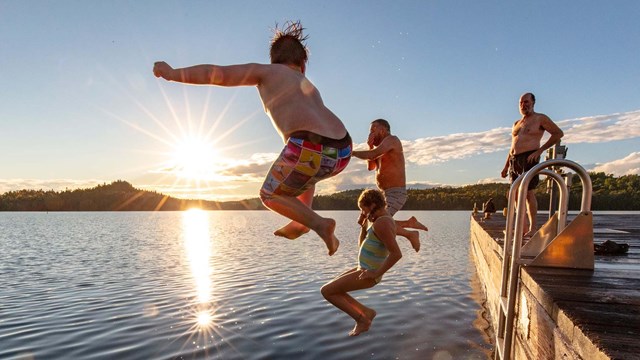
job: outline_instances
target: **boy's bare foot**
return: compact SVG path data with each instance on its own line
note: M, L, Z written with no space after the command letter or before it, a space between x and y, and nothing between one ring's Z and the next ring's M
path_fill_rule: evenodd
M416 252L419 252L420 248L420 242L419 235L418 231L408 231L407 238Z
M377 313L375 310L368 308L367 308L364 313L365 316L372 322L375 317L376 317Z
M275 231L274 234L276 236L284 237L291 240L296 239L301 236L309 232L310 229L301 224L294 221L291 221L286 225Z
M353 329L349 332L349 336L357 336L361 333L368 331L373 321L366 316L365 315L361 315L356 322L356 323ZM375 317L375 310L373 316Z
M338 250L339 244L339 240L335 237L334 233L336 224L335 220L328 218L323 218L323 224L319 231L317 231L318 234L322 239L325 243L327 247L329 256L331 256Z
M423 224L418 221L415 217L416 216L413 216L407 220L409 226L405 226L408 227L421 230L428 231L428 228Z

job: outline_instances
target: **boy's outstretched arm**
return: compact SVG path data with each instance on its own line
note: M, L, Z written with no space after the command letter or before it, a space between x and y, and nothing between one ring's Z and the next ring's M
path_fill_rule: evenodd
M266 73L266 65L256 64L250 64L223 66L202 64L184 68L175 69L165 62L155 62L153 72L156 77L164 78L165 80L200 85L237 86L255 86L259 84Z

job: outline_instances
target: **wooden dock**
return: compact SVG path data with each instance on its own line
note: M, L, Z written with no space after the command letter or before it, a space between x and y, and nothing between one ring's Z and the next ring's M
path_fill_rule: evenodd
M514 359L640 359L640 214L597 213L593 215L594 231L594 244L600 244L606 240L630 244L629 252L624 255L595 255L595 271L555 268L522 267L520 289L516 306L514 345ZM481 214L471 216L471 248L479 277L483 286L493 327L497 329L498 306L500 291L503 233L506 218L497 213L487 220L483 219ZM544 224L548 218L546 214L539 216L538 225ZM568 223L574 218L569 214Z

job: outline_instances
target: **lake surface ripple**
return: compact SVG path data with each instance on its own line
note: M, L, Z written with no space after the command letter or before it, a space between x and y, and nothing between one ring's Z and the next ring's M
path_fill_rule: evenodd
M320 212L337 220L336 234L342 243L337 254L330 258L322 241L313 233L293 241L274 237L271 232L286 223L286 219L267 211L190 211L184 212L0 213L0 359L419 359L487 359L491 345L487 343L479 302L475 272L469 257L469 212L403 211L395 215L399 220L414 215L431 229L428 233L421 232L422 250L416 254L405 239L398 238L404 256L375 288L352 293L356 298L379 312L369 332L356 337L346 336L354 321L324 300L318 290L325 283L357 263L357 211Z

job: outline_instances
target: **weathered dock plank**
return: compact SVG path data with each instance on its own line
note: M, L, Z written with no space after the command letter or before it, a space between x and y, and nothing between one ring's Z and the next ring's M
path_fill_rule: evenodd
M629 252L623 255L595 255L595 271L568 269L531 267L522 267L520 293L518 297L514 354L516 359L640 359L640 214L618 213L595 213L593 218L594 224L594 243L599 244L607 240L629 244ZM501 266L505 219L501 214L495 214L489 219L483 219L479 213L471 217L472 251L476 259L476 264L486 295L495 297L500 285L500 273L496 274ZM497 301L487 298L494 327L497 326ZM538 222L539 227L546 221L547 215L539 215ZM575 215L570 215L568 221L572 220ZM493 244L485 239L493 239Z

